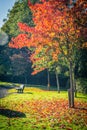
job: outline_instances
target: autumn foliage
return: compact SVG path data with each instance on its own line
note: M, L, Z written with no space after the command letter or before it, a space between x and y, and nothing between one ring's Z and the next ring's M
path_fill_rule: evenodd
M86 24L87 24L86 21L87 15L86 17L87 11L87 4L86 0L78 0L75 6L70 9L68 6L66 6L67 1L65 0L48 0L50 1L45 0L41 0L40 2L33 5L30 0L28 2L28 4L30 9L32 10L33 14L33 20L35 24L35 27L30 27L26 24L22 23L18 23L19 28L21 32L17 37L13 38L9 44L10 47L16 48L29 47L27 48L33 47L34 49L34 50L30 58L33 64L35 64L36 61L40 61L45 58L44 57L42 54L41 58L39 55L42 51L44 47L44 54L47 55L48 55L49 52L51 52L51 57L56 61L58 60L58 56L61 52L62 53L67 57L70 57L69 61L72 60L72 59L71 55L73 54L73 50L74 48L78 48L82 46L82 43L86 37L87 28L85 28ZM36 70L35 74L36 73L46 68L43 67ZM35 67L38 68L38 65ZM81 44L78 43L80 43L81 41ZM82 36L82 40L81 38Z

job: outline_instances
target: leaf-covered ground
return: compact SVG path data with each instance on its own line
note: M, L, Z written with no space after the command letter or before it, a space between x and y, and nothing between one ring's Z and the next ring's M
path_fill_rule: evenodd
M25 90L23 94L20 94L16 93L16 90L10 90L10 95L7 96L7 97L0 99L0 130L42 130L46 129L47 130L87 130L87 103L86 98L87 100L87 95L77 94L77 98L75 100L75 108L73 109L68 107L68 99L67 92L62 92L59 94L58 92L54 91L45 91L40 89L34 88L25 88Z

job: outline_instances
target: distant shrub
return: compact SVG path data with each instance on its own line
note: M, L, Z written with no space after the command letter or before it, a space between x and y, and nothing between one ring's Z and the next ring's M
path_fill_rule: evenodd
M77 91L80 92L87 94L87 79L85 78L79 78L78 80L77 78L76 85Z

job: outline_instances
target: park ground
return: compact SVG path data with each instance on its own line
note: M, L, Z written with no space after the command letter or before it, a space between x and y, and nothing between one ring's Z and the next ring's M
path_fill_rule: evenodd
M10 88L8 92L9 94L8 95L0 99L0 130L87 130L87 94L77 93L77 98L75 98L75 108L69 108L68 105L68 96L67 91L62 91L59 93L56 91L48 91L42 88L44 87L42 86L37 87L33 85L34 86L25 87L24 92L22 93L17 93L15 89L16 88L11 89Z

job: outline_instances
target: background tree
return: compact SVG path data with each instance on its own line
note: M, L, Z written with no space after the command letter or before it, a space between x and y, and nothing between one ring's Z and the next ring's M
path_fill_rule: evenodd
M9 38L10 39L15 36L17 36L20 32L20 30L18 28L18 24L17 26L18 22L22 22L26 23L30 26L34 26L34 24L32 20L32 14L29 8L27 2L29 1L27 0L19 0L16 2L15 3L12 9L8 11L7 19L4 24L2 28L1 29L8 34Z
M24 57L20 54L14 54L10 57L11 61L11 70L10 70L13 75L16 76L14 75L18 76L22 75L24 78L25 84L27 84L27 78L28 80L27 76L28 76L30 72L29 67L30 69L30 64L28 59L27 63L25 57Z
M1 29L2 30L3 30L8 37L8 41L7 44L9 44L8 43L12 37L17 36L19 33L20 35L20 29L19 31L17 23L20 21L20 22L24 22L28 24L30 26L34 26L32 19L32 14L29 8L28 7L27 0L19 0L17 1L16 1L12 9L10 10L8 10L7 19L6 19L4 24ZM10 57L11 57L15 54L23 53L21 52L24 50L15 49L9 48L8 45L6 45L3 44L3 46L1 46L1 54L2 56L0 58L1 61L3 61L2 63L1 70L3 70L3 73L4 71L8 73L4 73L4 76L5 76L9 77L9 73L10 74L12 74L11 77L15 75L14 74L10 73L9 70L10 69L12 69ZM29 53L26 50L25 48L25 53ZM31 64L30 62L29 68L30 68ZM26 63L27 65L27 61L26 59ZM5 77L1 77L2 80L2 78L5 79L3 78ZM5 54L3 53L6 52ZM23 61L25 64L24 60ZM10 65L9 63L10 60ZM5 64L5 68L4 66ZM7 68L9 67L9 69ZM29 61L28 62L29 64Z
M8 73L8 71L10 68L10 63L9 54L7 50L4 50L5 47L1 46L0 47L0 76L2 76Z

